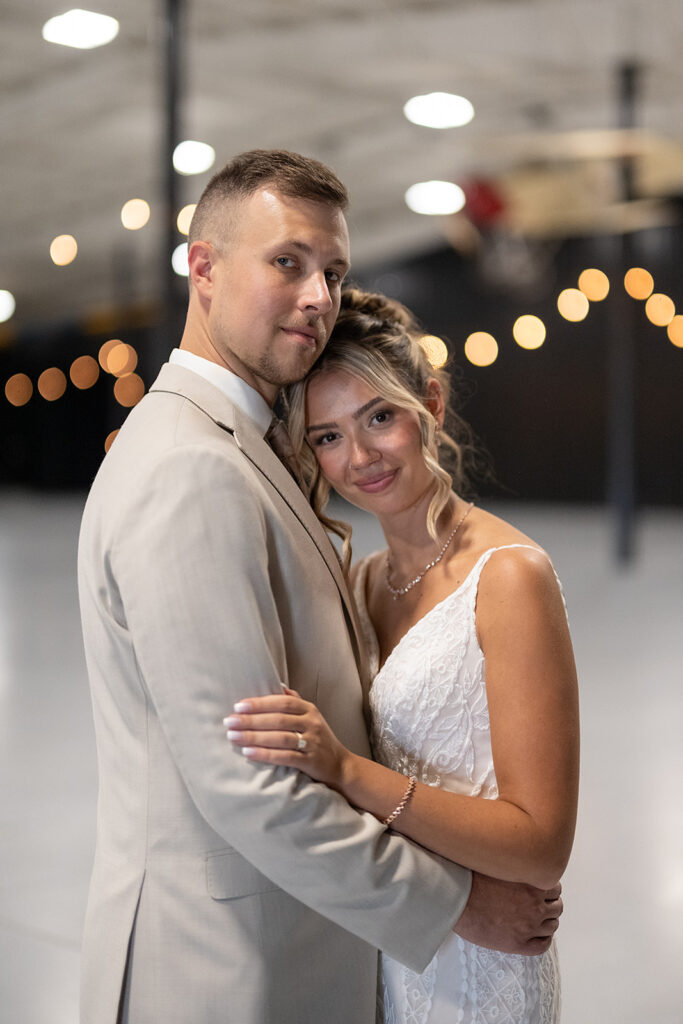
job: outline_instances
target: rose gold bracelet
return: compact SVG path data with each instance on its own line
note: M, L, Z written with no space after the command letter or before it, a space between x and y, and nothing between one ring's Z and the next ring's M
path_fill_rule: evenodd
M386 826L391 825L396 818L402 813L409 802L416 788L417 780L416 776L411 776L409 780L407 788L402 798L397 806L391 814L380 823Z

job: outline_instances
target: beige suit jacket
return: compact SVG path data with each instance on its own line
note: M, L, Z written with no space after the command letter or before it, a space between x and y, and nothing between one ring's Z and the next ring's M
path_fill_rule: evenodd
M297 772L249 763L226 741L221 721L239 697L278 691L283 681L316 702L344 744L361 754L369 754L348 594L332 546L295 483L250 420L211 384L182 367L166 365L148 396L132 411L96 476L84 513L79 548L79 588L98 749L99 793L96 855L83 940L81 1024L115 1024L116 1019L144 1024L373 1024L378 947L418 971L426 965L463 909L471 886L469 873L388 832L371 816L354 810L337 794Z

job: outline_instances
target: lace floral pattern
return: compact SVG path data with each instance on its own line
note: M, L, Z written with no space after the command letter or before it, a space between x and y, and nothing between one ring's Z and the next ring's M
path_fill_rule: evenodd
M367 559L359 564L354 588L374 678L370 694L373 748L376 759L407 776L415 774L421 782L465 794L495 799L498 794L491 747L483 655L478 643L475 626L476 597L480 574L495 549L485 551L462 585L408 631L379 670L379 648L365 605ZM384 1024L556 1024L559 1020L559 974L554 943L546 953L537 957L514 956L477 947L453 934L421 975L382 955Z

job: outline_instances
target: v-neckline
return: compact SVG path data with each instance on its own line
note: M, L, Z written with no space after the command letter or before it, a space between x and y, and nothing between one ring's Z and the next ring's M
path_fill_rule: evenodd
M479 565L482 559L496 548L491 548L483 552L472 567L463 581L452 591L428 610L411 626L402 635L387 656L384 662L380 664L381 651L379 641L369 613L367 597L367 570L364 575L362 592L363 598L363 613L370 627L378 668L374 678L378 677L406 639L427 619L434 613L462 591Z
M368 610L367 591L367 565L361 582L362 584L363 614L369 628L369 633L377 663L378 669L370 685L371 689L374 681L381 673L406 639L437 610L443 607L446 603L459 594L468 583L482 561L493 552L509 548L527 547L536 550L540 550L534 545L514 543L512 544L494 546L486 550L481 554L464 579L453 591L434 605L402 635L387 656L384 662L380 666L380 658L381 652L378 638Z

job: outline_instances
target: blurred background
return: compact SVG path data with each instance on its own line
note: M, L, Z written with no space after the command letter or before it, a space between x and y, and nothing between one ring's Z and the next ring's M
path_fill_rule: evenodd
M283 147L317 157L332 166L349 188L354 281L400 299L418 313L433 362L448 360L463 413L492 457L496 477L482 485L480 500L547 545L565 584L583 689L584 781L576 851L565 882L567 908L562 929L566 1023L680 1024L683 890L682 750L683 492L683 7L678 0L220 0L100 0L88 18L50 0L4 0L1 41L0 346L0 766L5 783L0 812L0 1001L14 1024L75 1022L80 931L93 843L96 769L75 588L75 553L81 508L105 450L180 336L187 284L185 237L193 205L212 173L242 149ZM358 554L383 544L371 523L346 509L356 528Z

